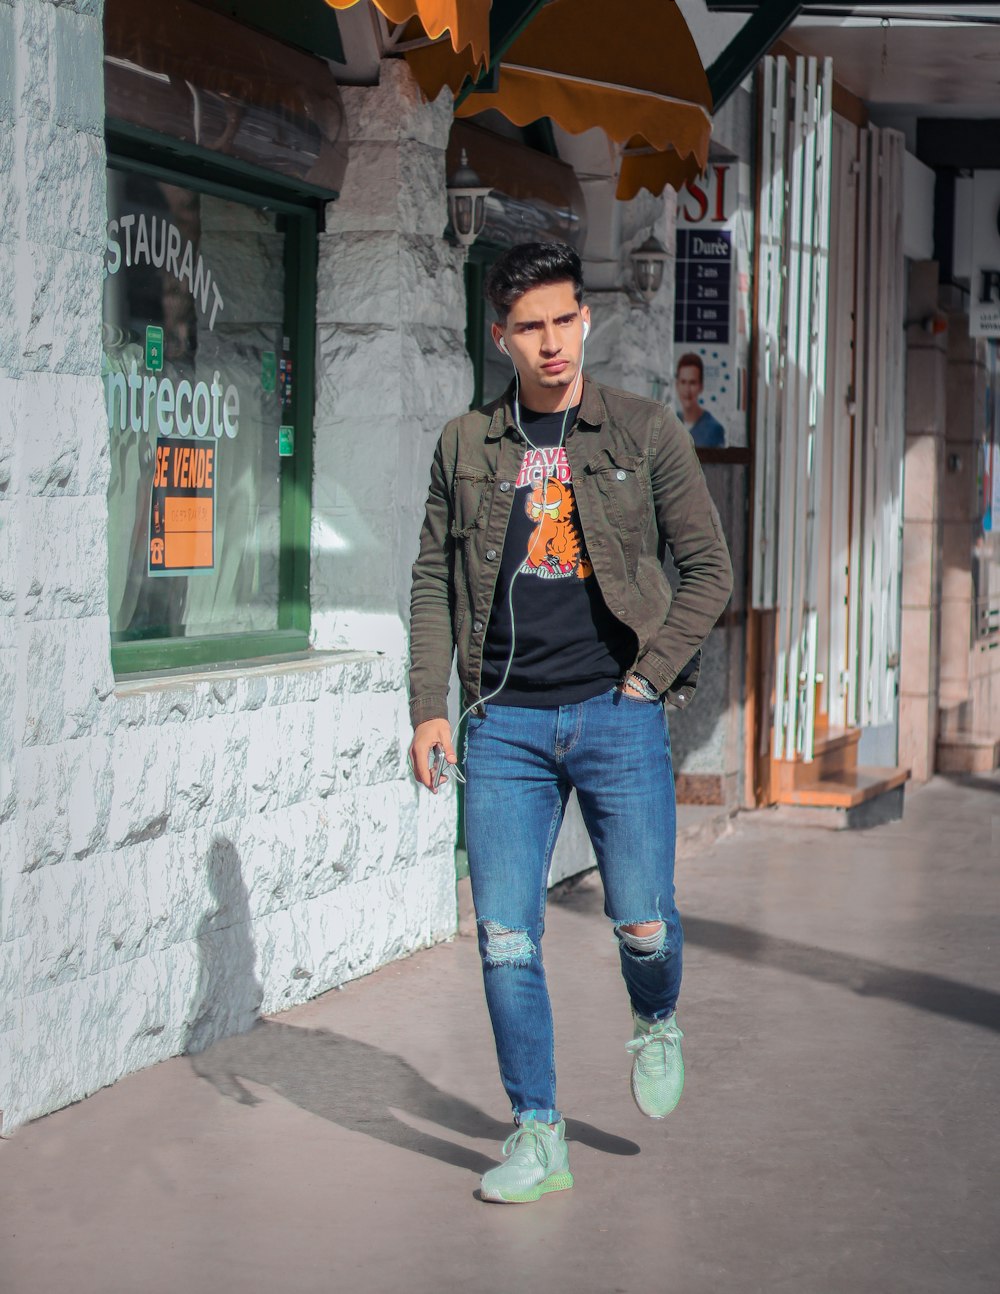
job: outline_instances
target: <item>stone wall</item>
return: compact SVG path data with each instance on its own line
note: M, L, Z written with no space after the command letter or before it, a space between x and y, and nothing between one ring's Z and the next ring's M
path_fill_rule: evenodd
M454 931L453 801L420 797L407 774L403 636L399 606L407 562L400 538L415 531L417 485L432 444L425 412L458 398L452 317L439 327L439 287L453 269L429 195L441 161L435 144L388 145L397 173L368 171L364 153L348 183L357 194L385 192L401 172L410 180L400 206L414 232L370 222L375 238L396 239L392 272L413 284L396 319L338 316L332 245L323 250L314 604L318 646L364 649L316 654L309 662L116 683L110 667L107 570L108 437L100 379L105 176L100 3L0 0L0 204L0 294L0 669L0 1101L5 1129L71 1101L131 1071L248 1025L258 1012L282 1009ZM422 109L409 93L398 114L438 139L440 110ZM384 261L372 254L366 271L355 263L360 297L376 298ZM385 417L365 418L350 402L357 387L384 400ZM389 467L404 480L395 495L379 494ZM344 496L359 521L354 530L334 511Z

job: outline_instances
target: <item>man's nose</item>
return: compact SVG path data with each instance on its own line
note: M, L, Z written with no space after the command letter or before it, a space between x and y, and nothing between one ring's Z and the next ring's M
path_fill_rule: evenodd
M553 324L545 327L542 346L546 353L557 353L561 348L561 341L558 330Z

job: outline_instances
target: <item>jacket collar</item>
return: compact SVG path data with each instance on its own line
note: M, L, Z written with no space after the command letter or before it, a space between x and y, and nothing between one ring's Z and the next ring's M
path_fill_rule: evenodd
M577 422L581 430L593 431L598 430L609 418L598 384L584 374L582 397ZM497 401L492 414L487 436L488 441L501 438L506 432L515 432L517 428L513 408L515 384L512 380L503 396Z

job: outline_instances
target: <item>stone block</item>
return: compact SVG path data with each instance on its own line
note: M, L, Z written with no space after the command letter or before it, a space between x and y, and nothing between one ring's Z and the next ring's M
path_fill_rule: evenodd
M74 860L82 860L107 847L110 814L113 795L113 740L104 736L66 743L66 812L68 831L68 852Z
M467 409L471 401L473 390L472 366L465 347L463 328L446 329L423 324L414 324L401 333L402 388L407 394L405 409L417 417L436 415L443 421Z
M400 316L403 320L441 327L453 331L462 329L467 310L464 270L465 251L432 234L407 234L400 237L398 248L398 269Z
M432 103L426 102L407 64L403 60L383 59L379 69L379 85L374 87L342 86L341 93L347 119L347 133L353 145L354 141L414 141L434 146L443 151L447 146L453 116L450 97L444 92Z
M899 722L898 759L900 766L909 767L914 781L921 782L928 780L933 774L936 737L936 706L932 697L925 695L906 696L902 694L899 699Z
M936 543L939 532L936 522L918 521L907 519L903 528L902 569L902 602L904 607L918 607L929 608L936 600L934 576Z
M946 450L945 467L941 483L939 515L944 522L969 522L977 518L979 505L978 459L978 446L970 443L956 444L949 439Z
M21 553L21 526L20 519L21 509L10 503L2 503L0 507L0 618L9 618L15 616L17 609L17 586Z
M55 118L59 125L95 135L102 135L104 126L103 61L104 56L103 37L100 11L87 13L61 3L55 10L55 44L54 99Z
M0 4L0 122L7 128L13 123L16 115L14 92L16 84L17 34L14 8L8 4ZM3 142L8 142L13 147L12 131L5 129L0 134L4 137L0 144L0 159L6 160L3 149ZM10 176L13 172L5 166L0 166L0 174ZM0 193L0 214L3 213L3 195ZM6 228L6 222L2 222L0 228Z
M976 364L948 362L946 379L946 397L947 433L949 442L959 442L954 447L957 452L963 452L959 446L963 443L972 446L987 427L986 412L987 397L984 368Z
M247 813L264 813L298 803L308 795L311 781L311 752L313 740L314 707L304 704L268 708L246 715L248 738L245 772Z
M100 373L103 257L98 250L78 250L32 242L24 245L19 254L16 271L23 284L21 291L28 306L22 320L21 369L93 375Z
M64 746L26 747L18 756L18 800L21 829L21 850L22 870L26 872L61 861L66 856L69 846L68 800L69 784L67 752Z
M398 173L399 195L398 205L401 230L406 233L428 235L441 238L448 223L446 185L447 181L444 151L434 147L412 142L401 152Z
M926 433L940 436L944 435L946 426L946 360L944 352L921 350L907 353L906 370L906 433Z
M99 616L107 608L107 503L99 497L82 498L40 498L24 502L23 523L32 542L22 545L22 556L20 609L28 619L38 621Z
M964 683L970 677L971 629L971 607L966 601L956 603L941 602L940 641L940 677L943 684L945 680Z
M327 237L336 232L355 231L399 230L402 226L401 201L401 166L399 145L393 142L352 142L349 159L339 200L327 207Z
M941 437L933 434L908 434L905 444L904 477L904 522L916 521L933 522L938 520L938 499L944 466L944 443Z
M48 119L53 106L55 6L45 3L20 3L14 10L15 33L17 42L16 115L43 120Z
M26 491L38 495L96 495L106 498L109 472L109 450L106 414L101 383L99 377L27 372L17 386L17 416L22 428L21 451Z
M314 443L314 506L323 512L346 509L364 513L381 509L393 511L402 467L401 461L409 424L405 417L387 416L383 417L350 417L326 419L316 425Z
M172 814L176 811L175 784L190 756L180 725L164 725L154 730L118 731L112 744L112 794L108 817L108 836L113 849L122 849L154 839L170 830Z
M318 275L317 320L325 324L360 324L377 323L390 328L398 327L403 317L401 304L400 237L394 230L382 231L350 231L321 237Z
M115 686L110 666L109 629L106 615L78 619L30 623L26 628L25 653L31 664L24 682L25 713L23 737L24 744L43 744L61 741L108 730L107 706Z
M2 96L4 91L0 85L0 175L6 177L0 189L0 242L12 246L16 243L19 226L18 218L21 196L21 185L19 181L19 154L17 146L17 133L9 120L3 114ZM3 53L2 39L3 27L2 23L4 10L0 6L0 67L2 67Z
M316 407L317 420L348 417L397 416L404 414L410 392L404 397L400 351L400 334L398 329L376 324L332 327L323 326L318 329L318 381Z
M98 253L103 263L107 214L104 138L74 128L28 119L24 142L25 196L30 208L28 232L33 243Z
M18 244L0 240L0 316L4 321L4 326L0 330L0 379L8 380L20 376L22 340L16 295L17 273L20 257L20 248Z
M934 690L936 680L932 673L932 635L935 629L935 617L930 609L912 609L904 606L902 610L901 633L900 688L903 694L913 695L928 694Z

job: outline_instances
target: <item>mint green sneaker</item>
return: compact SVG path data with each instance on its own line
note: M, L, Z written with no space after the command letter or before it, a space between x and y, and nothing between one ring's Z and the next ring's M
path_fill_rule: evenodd
M567 1189L573 1187L573 1177L569 1170L568 1149L565 1140L565 1125L563 1121L553 1126L530 1119L516 1129L502 1146L505 1162L488 1171L481 1180L481 1199L488 1201L506 1203L522 1203L536 1201L545 1193Z
M684 1069L680 1043L683 1035L676 1021L676 1013L663 1020L649 1021L633 1012L634 1038L625 1045L633 1057L631 1073L631 1091L636 1105L641 1112L651 1118L662 1118L669 1114L678 1104L684 1085Z

